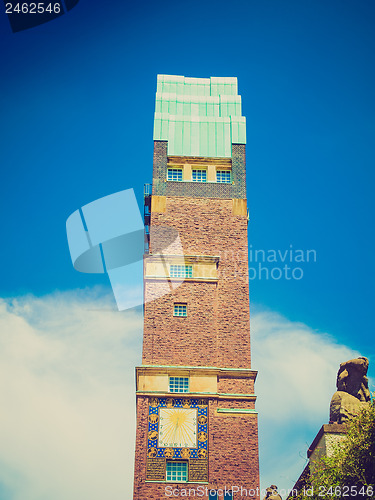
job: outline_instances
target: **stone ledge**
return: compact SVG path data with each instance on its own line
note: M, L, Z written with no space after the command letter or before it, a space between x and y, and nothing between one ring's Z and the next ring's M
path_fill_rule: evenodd
M335 423L331 424L324 424L320 429L309 448L307 452L307 456L309 459L311 455L317 446L319 442L324 434L345 434L347 430L347 426L344 424L340 424Z

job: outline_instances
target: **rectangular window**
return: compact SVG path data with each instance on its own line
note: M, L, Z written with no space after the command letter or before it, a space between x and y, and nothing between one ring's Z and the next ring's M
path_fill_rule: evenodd
M192 278L192 265L170 265L170 277L185 278Z
M213 490L210 490L209 493L209 500L220 500L220 498L224 500L232 500L233 496L232 497L232 493L228 492L229 491L223 493L225 494L222 497L222 493L219 497L218 494L218 492Z
M231 171L229 170L217 170L216 175L216 179L217 183L231 183Z
M166 481L173 482L188 482L188 466L187 462L178 462L166 461Z
M182 317L186 317L187 315L187 304L176 303L174 304L174 308L173 315L175 316Z
M181 181L183 180L182 169L176 169L168 168L167 173L167 180L170 181Z
M169 391L172 392L185 393L189 392L189 378L187 377L170 377L169 380Z
M207 172L206 170L194 169L192 171L192 181L197 182L207 182Z

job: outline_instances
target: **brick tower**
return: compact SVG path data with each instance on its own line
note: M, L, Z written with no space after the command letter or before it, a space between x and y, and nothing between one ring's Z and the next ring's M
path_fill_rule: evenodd
M255 408L254 382L257 372L250 369L250 337L245 149L246 138L245 119L241 114L241 97L237 94L237 78L185 78L181 76L158 75L154 135L153 185L152 192L145 191L145 214L147 247L144 270L144 329L142 366L136 368L137 419L134 500L159 500L191 490L200 498L223 499L221 489L229 491L225 499L258 498L259 477L257 419Z

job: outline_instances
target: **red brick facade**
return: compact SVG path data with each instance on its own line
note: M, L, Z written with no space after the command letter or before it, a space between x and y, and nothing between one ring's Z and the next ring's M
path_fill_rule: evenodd
M248 268L247 219L246 211L236 209L235 200L203 196L178 196L162 195L160 185L157 196L164 198L151 213L151 230L150 253L161 244L153 240L152 229L164 226L175 229L180 237L184 255L197 259L201 256L217 257L217 274L215 279L194 278L186 280L176 289L155 300L146 302L144 308L143 366L150 364L155 371L158 366L173 369L174 377L179 369L194 371L194 367L217 367L216 390L193 397L203 397L208 403L208 480L203 483L171 483L163 481L146 481L146 469L149 429L148 425L150 397L156 392L158 397L171 396L169 392L138 390L137 396L137 431L135 465L134 500L160 500L168 498L172 487L183 496L182 490L196 490L196 497L207 499L206 490L235 487L247 490L246 494L236 489L232 499L249 498L259 498L258 440L254 390L255 372L250 372L250 334ZM167 163L166 148L161 143L155 145L154 164L154 184ZM145 284L145 296L149 299L163 287L168 291L168 285L146 275ZM187 317L177 317L173 315L174 303L187 304ZM244 178L244 145L238 145L237 162ZM168 250L173 255L173 247Z
M250 368L250 344L247 235L247 216L233 215L233 200L167 197L165 213L151 213L151 227L166 226L176 229L179 233L183 249L185 255L197 255L220 256L217 282L185 282L173 292L155 301L145 303L143 358L143 364L195 366L214 366L236 368ZM173 317L173 306L175 302L187 303L188 315L185 319ZM155 281L145 281L146 293L152 294L152 288L161 286ZM152 253L153 243L152 236L150 247Z
M210 428L209 437L209 484L193 483L153 483L145 481L146 469L148 396L137 396L137 428L134 495L134 500L164 500L168 498L166 487L170 486L174 489L180 490L180 497L183 489L191 489L200 492L198 488L211 489L215 490L234 487L238 487L251 492L259 487L258 442L257 416L252 414L217 414L217 408L244 408L254 407L254 403L250 404L239 401L219 401L213 398L209 399ZM235 489L233 499L256 499L260 497L256 494L245 495ZM209 496L205 495L197 497L207 500ZM217 500L223 500L222 496Z

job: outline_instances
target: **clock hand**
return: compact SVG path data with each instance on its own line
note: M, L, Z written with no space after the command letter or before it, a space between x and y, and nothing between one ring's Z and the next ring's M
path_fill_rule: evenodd
M179 414L177 414L177 419L175 423L174 433L173 436L173 442L176 442L176 440L175 440L178 429L179 419Z

